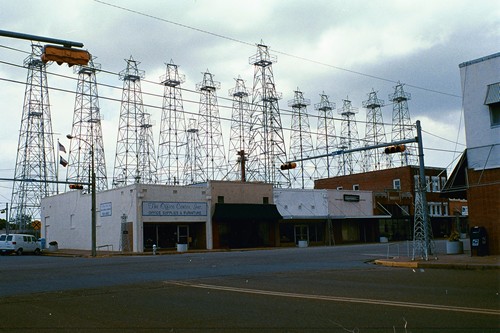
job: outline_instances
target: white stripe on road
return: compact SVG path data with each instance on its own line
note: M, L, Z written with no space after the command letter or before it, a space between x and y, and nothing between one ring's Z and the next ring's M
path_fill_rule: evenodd
M445 311L471 313L493 315L500 315L500 310L483 308L462 307L431 304L382 300L374 299L356 298L332 296L303 294L284 292L261 290L213 285L174 281L165 281L166 284L175 285L185 287L197 288L224 291L251 294L284 297L304 299L330 301L339 302L356 303L391 306Z

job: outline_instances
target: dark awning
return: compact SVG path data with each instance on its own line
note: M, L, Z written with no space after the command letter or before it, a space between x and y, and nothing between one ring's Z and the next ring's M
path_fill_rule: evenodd
M467 199L467 190L468 186L467 177L467 150L464 150L460 159L446 182L441 190L440 197L459 199Z
M278 211L276 205L272 204L241 204L215 203L215 210L212 219L218 222L226 222L242 220L247 221L256 221L275 222L283 218Z

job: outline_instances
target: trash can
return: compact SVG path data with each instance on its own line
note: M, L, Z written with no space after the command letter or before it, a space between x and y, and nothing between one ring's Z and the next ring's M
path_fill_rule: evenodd
M484 256L488 255L488 248L487 233L485 227L476 226L470 229L470 238L471 256Z
M40 242L40 246L42 250L44 250L46 246L46 239L44 238L39 238L38 241Z

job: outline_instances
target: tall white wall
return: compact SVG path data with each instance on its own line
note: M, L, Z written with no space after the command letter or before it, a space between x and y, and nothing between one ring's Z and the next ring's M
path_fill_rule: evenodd
M487 91L487 86L500 81L500 53L468 62L459 65L460 69L461 80L463 96L463 104L466 139L468 164L469 168L477 170L496 168L500 167L500 126L492 127L490 121L490 114L488 106L484 104Z

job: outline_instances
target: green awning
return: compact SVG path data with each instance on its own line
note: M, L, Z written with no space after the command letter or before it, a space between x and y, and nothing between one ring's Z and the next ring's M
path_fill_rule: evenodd
M215 203L215 210L212 219L218 222L245 221L256 221L275 222L283 218L278 211L276 205L272 204L241 204Z

